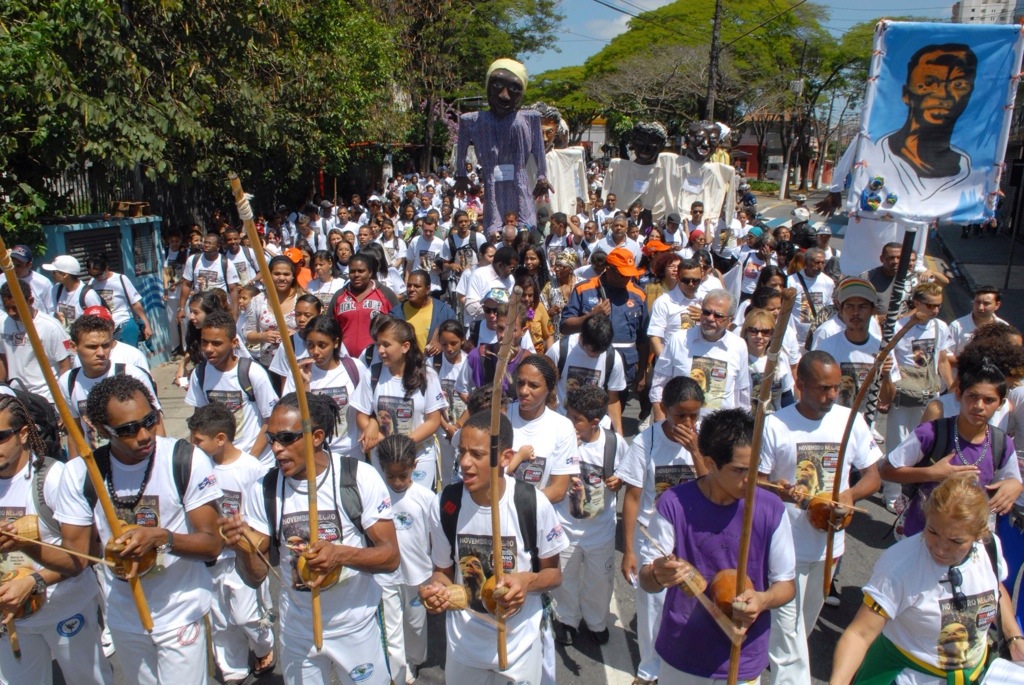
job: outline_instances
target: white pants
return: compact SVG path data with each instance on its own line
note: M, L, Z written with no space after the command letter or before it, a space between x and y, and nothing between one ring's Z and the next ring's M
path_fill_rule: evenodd
M311 641L297 641L282 632L280 653L284 682L288 685L327 685L333 682L331 678L332 663L342 685L390 685L391 679L388 670L377 619L373 618L362 628L342 637L324 639L323 650L318 652Z
M892 406L886 416L887 420L886 427L884 453L889 453L898 447L916 428L920 423L926 407L900 407ZM893 502L901 493L901 484L883 481L883 494L885 502Z
M542 649L539 643L530 647L517 661L509 663L508 668L503 671L475 668L461 663L454 656L453 645L448 644L445 671L445 682L454 685L538 685L542 682Z
M211 623L215 658L225 680L245 678L249 671L248 655L251 648L257 658L263 658L273 650L274 640L272 629L269 625L261 626L261 613L258 590L247 586L236 571L234 556L219 561L210 571L213 578L213 600L211 608Z
M578 628L582 619L592 631L599 632L606 629L607 621L615 574L613 567L615 549L613 539L605 545L591 548L573 544L560 553L563 583L551 592L555 603L555 616L562 624Z
M382 599L388 645L389 661L392 679L396 685L412 683L414 679L409 666L418 666L426 660L427 652L426 625L426 610L418 596L418 587L406 585L382 587Z
M557 672L556 655L556 650L553 631L553 627L551 621L542 619L541 634L542 670L541 681L541 685L555 685Z
M658 593L649 593L638 587L635 591L636 597L637 635L640 659L637 669L637 676L646 680L653 680L658 679L661 666L661 659L655 649L655 643L660 625L666 594L665 590Z
M124 673L131 674L133 683L144 685L172 684L176 685L208 683L207 645L204 622L200 620L160 633L149 634L122 631L112 628L111 632L117 652L119 662Z
M98 598L93 598L87 604L58 622L50 623L32 628L15 625L20 645L21 659L14 658L8 637L0 638L0 685L52 685L52 660L56 659L66 682L78 685L112 685L113 679L111 668L102 651L100 643L101 631L98 620Z
M661 669L661 673L658 681L660 685L725 685L728 679L714 679L697 676L682 672L674 668L669 664L662 662ZM756 685L761 682L759 677L753 680L740 682L739 685Z
M769 644L769 657L771 665L771 685L807 685L811 682L811 669L807 637L812 631L824 602L823 585L825 564L825 560L814 562L796 562L795 599L771 612L772 620Z

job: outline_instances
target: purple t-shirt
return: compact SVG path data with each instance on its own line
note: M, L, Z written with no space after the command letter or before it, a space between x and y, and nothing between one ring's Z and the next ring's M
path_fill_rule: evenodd
M926 455L930 453L936 441L935 426L948 431L945 454L936 456L936 462L952 452L951 465L974 465L979 469L978 478L979 484L984 487L994 482L995 471L1004 467L1008 456L1015 454L1013 442L1008 436L1004 438L1006 442L1001 462L997 467L993 462L993 449L985 447L985 443L975 444L962 440L961 445L962 458L955 452L953 434L956 423L956 417L948 417L947 419L923 423L914 430L914 436L920 448L918 463L924 460ZM922 483L908 508L904 524L904 535L908 537L924 530L924 518L921 505L939 483ZM911 452L903 455L906 462L912 456ZM905 441L904 446L910 448ZM982 451L986 453L982 459ZM990 425L990 431L995 432Z
M480 353L481 347L488 347L492 353L496 353L497 345L481 345L476 347L468 354L466 363L469 368L474 387L479 387L493 382L493 377L496 370L497 356L492 356L485 360ZM518 354L509 361L505 377L502 381L503 392L508 393L510 380L514 375L518 365L524 355ZM513 399L515 393L513 389Z
M660 496L656 509L674 527L676 544L673 554L690 562L710 584L718 570L737 568L743 513L743 499L725 506L713 503L704 496L695 480L672 487ZM727 679L731 643L722 636L719 628L707 611L700 607L698 600L685 594L677 586L667 589L661 624L655 646L660 657L674 668L688 674L715 679ZM762 491L757 493L747 571L756 591L764 591L769 585L769 558L773 534L785 513L785 506L775 494ZM741 654L738 680L745 681L757 678L768 665L768 641L771 622L770 612L766 611L760 614L748 631Z

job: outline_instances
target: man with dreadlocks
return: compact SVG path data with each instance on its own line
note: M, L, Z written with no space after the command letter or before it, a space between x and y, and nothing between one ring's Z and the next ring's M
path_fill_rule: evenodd
M54 559L68 557L64 553L7 536L3 532L15 532L14 520L24 517L37 517L39 540L59 546L62 530L52 514L65 464L45 457L46 449L26 407L14 396L0 395L0 526L0 572L6 574L22 567L31 569L32 573L0 585L0 615L18 611L35 595L46 595L46 600L37 612L14 621L21 648L21 658L15 658L8 640L0 640L0 683L43 683L51 680L53 658L57 660L67 682L108 684L113 682L110 665L104 657L100 644L100 628L97 621L99 586L90 573L70 578L44 567Z
M145 384L131 375L117 375L100 381L87 397L86 418L110 444L95 450L95 458L118 517L131 525L115 540L81 458L66 465L55 508L65 549L88 554L97 535L103 547L112 541L125 545L119 557L129 563L148 564L156 556L148 570L141 566L141 584L149 605L154 627L152 632L144 631L128 583L104 566L106 616L121 667L140 685L205 682L207 677L207 652L202 623L212 604L212 580L204 562L217 560L222 545L217 529L218 501L223 495L209 457L186 441L158 436L159 413ZM50 567L72 577L85 568L78 558L57 560Z
M621 206L627 207L638 201L651 212L653 220L658 221L669 214L679 212L679 196L684 180L679 168L680 158L678 154L663 151L668 141L667 129L660 122L637 122L629 135L629 145L633 153L633 159L614 159L610 161L604 184L606 196L615 195Z
M257 588L269 573L265 559L282 568L280 656L285 684L321 685L331 682L332 665L339 670L343 682L385 685L391 683L377 614L382 592L372 575L394 571L399 566L399 552L390 499L383 479L374 468L362 460L333 455L327 450L341 410L330 396L306 393L314 446L315 474L307 474L301 413L295 392L283 396L269 417L267 438L277 463L244 497L243 513L219 520L226 543L235 549L237 569L246 583ZM310 582L319 586L323 620L323 649L317 652L314 643ZM308 483L315 477L320 539L309 542ZM243 538L252 537L259 547L259 554ZM309 574L299 571L305 565Z

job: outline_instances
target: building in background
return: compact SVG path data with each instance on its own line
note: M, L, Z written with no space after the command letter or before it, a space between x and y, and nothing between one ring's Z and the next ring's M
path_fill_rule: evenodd
M961 0L952 6L952 22L957 23L1006 24L1014 21L1016 16L1024 13L1024 1L1020 0Z

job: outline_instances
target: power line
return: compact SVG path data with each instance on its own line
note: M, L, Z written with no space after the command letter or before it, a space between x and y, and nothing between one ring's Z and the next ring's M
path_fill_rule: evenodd
M952 5L946 5L942 6L922 7L898 8L885 8L877 9L865 7L826 7L826 9L834 11L852 11L875 12L919 11L934 10L940 9L949 10Z
M692 34L687 34L681 31L667 27L657 21L648 18L641 15L637 15L602 0L592 0L596 3L619 13L645 22L657 26L662 29L688 39L692 39Z

